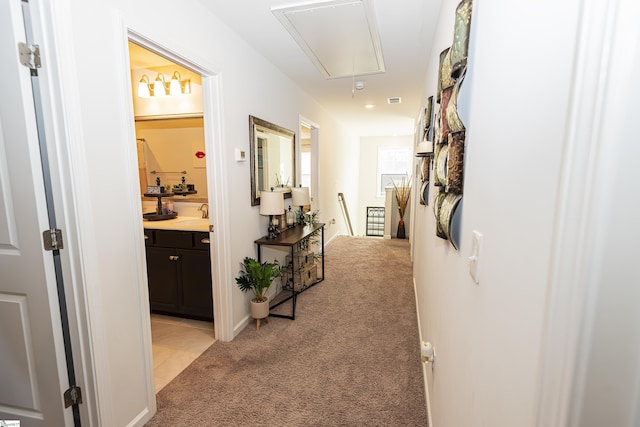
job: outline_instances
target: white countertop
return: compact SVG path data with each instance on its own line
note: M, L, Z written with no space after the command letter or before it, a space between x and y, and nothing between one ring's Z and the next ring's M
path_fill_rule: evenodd
M143 220L143 225L145 229L181 230L190 231L198 231L209 232L209 219L207 218L184 216L180 216L169 220L153 221Z

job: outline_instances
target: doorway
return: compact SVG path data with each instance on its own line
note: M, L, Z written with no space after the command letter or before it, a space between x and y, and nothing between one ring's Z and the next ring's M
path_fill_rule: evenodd
M318 168L319 146L319 126L300 116L300 126L299 130L300 140L300 155L298 160L300 165L300 182L303 187L309 187L311 199L311 210L317 209L319 205L319 189Z
M147 278L151 311L150 318L155 392L157 393L214 342L213 303L213 284L210 248L200 242L209 242L209 205L202 89L202 77L198 72L179 64L141 44L128 40L133 106L142 213L145 219L140 218L145 235ZM179 223L185 219L199 220L197 233L190 224L185 231ZM189 244L183 248L183 240Z

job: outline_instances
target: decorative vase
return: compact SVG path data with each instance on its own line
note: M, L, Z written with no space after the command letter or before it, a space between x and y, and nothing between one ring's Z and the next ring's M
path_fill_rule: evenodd
M269 313L269 303L268 298L265 297L264 301L259 302L254 299L251 300L251 314L254 319L262 319L268 317Z
M256 301L256 299L251 299L251 313L252 317L256 320L256 330L260 330L261 320L263 319L267 319L269 315L269 303L268 298L264 297L264 301L260 302Z
M403 219L400 219L398 224L397 233L396 237L399 239L403 239L406 238L405 229L405 223Z

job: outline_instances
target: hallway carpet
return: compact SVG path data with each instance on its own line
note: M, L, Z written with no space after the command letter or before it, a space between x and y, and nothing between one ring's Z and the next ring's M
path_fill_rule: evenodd
M409 247L408 241L339 236L327 247L325 253L326 280L298 296L296 321L272 317L257 332L253 322L231 342L216 342L157 395L158 412L146 426L427 426L427 420Z

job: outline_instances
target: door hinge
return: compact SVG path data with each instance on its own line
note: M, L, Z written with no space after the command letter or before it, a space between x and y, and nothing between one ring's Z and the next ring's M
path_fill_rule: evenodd
M33 44L31 45L23 42L19 42L18 45L19 51L20 63L25 66L31 70L35 70L41 67L41 59L39 45Z
M81 388L77 386L73 385L64 392L64 397L65 409L71 406L76 405L82 404L82 397Z
M45 250L49 251L54 250L59 250L64 248L62 237L62 231L59 229L52 229L43 231L43 241Z

